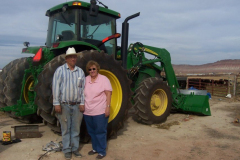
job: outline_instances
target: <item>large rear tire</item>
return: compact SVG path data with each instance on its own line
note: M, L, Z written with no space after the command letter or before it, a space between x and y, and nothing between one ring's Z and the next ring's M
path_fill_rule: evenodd
M172 104L172 97L170 89L165 82L163 82L160 78L152 77L153 78L148 78L141 82L135 92L136 93L133 99L134 99L134 108L136 111L135 115L133 117L134 120L141 123L146 124L153 124L160 123L166 121L166 120L170 113Z
M4 82L6 78L8 73L12 67L16 64L19 59L17 59L10 62L10 63L5 66L2 70L2 72L0 72L0 108L8 106L7 105L5 102L5 95L3 91L5 84L4 86Z
M101 68L99 72L109 78L110 81L113 88L111 105L109 121L108 128L108 137L115 135L119 129L123 127L124 123L122 122L127 119L128 111L131 106L131 102L130 101L132 93L130 89L130 85L131 81L127 77L127 72L121 66L120 62L116 61L113 55L108 55L103 52L98 53L100 52L93 50L89 51L85 51L78 53L77 63L76 65L83 69L86 75L86 65L88 61L93 60L98 62ZM52 101L53 103L52 92L52 80L54 73L57 68L65 63L64 56L60 55L49 62L44 68L43 72L39 75L38 79L38 83L35 89L37 96L35 102L38 106L39 110L38 113L51 128L53 131L60 132L60 126L57 119L53 113L53 108ZM85 123L83 121L81 128L81 139L86 135Z
M24 70L29 68L29 65L27 61L27 58L21 58L15 63L9 71L6 78L4 82L4 89L3 91L5 95L5 100L4 100L7 105L7 106L11 106L17 104L17 100L21 99L20 98L22 86L22 82L24 75Z
M16 105L18 100L20 99L22 86L23 85L22 83L25 72L25 70L29 68L29 64L27 60L29 58L22 58L15 60L11 66L11 69L8 70L7 75L4 81L4 86L3 90L4 98L4 102L6 105L7 106L11 106ZM37 123L41 122L41 118L36 115L38 114L33 114L25 116L15 116L15 112L11 112L10 116L13 118L14 118L21 122L26 123ZM25 101L24 100L24 99L21 100L25 103L29 103Z

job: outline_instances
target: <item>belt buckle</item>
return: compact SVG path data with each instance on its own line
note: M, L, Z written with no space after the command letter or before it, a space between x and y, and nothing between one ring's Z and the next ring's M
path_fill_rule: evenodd
M79 103L80 102L69 102L70 105L75 105Z
M61 102L64 104L73 105L80 104L80 102Z

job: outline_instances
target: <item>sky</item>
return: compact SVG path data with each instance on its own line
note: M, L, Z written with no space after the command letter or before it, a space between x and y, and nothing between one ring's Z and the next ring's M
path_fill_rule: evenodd
M171 56L172 64L184 64L199 65L214 62L225 59L240 59L240 0L151 0L147 1L137 0L99 0L111 9L121 13L121 18L117 20L117 31L121 33L122 24L126 17L127 17L140 11L140 16L129 21L129 43L140 42L144 44L160 48L165 48L170 52ZM1 3L0 8L0 68L2 68L13 60L22 57L28 57L32 54L21 54L23 46L23 42L27 41L30 42L30 46L43 46L46 41L48 22L48 17L45 16L45 12L53 6L66 2L66 0L42 0L38 1L34 0L0 0ZM118 39L119 45L122 39Z

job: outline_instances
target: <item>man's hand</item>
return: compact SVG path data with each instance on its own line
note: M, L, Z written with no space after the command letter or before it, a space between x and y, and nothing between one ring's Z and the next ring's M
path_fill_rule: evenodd
M108 117L110 114L110 107L106 107L105 112L105 117Z
M79 105L79 108L80 112L84 112L85 110L85 106L83 105Z
M55 108L55 112L57 113L61 113L62 109L61 111L61 106L60 105L56 105Z

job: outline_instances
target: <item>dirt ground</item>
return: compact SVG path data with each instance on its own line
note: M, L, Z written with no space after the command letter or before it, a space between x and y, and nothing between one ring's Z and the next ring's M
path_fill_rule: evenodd
M238 118L240 118L240 102L225 98L219 97L213 97L209 100L212 116L202 116L182 114L171 114L165 124L167 127L163 126L159 128L155 125L151 126L139 124L132 120L131 113L125 124L124 128L119 131L117 137L108 141L107 156L103 159L108 160L123 160L128 159L137 160L152 160L156 159L171 160L203 160L240 160L240 124L233 122ZM42 147L51 141L57 142L61 141L61 137L55 134L46 126L42 124L39 124L39 129L43 136L40 138L34 138L22 139L22 142L12 144L4 146L0 144L0 160L12 160L16 159L21 160L36 160L46 151L42 151ZM12 126L23 124L17 121L0 112L0 139L2 139L2 131L11 131L14 138L14 132ZM79 159L88 160L95 159L96 155L90 156L86 153L91 150L91 143L86 144L80 144L83 157ZM44 160L64 160L64 155L60 152L51 152L42 158ZM75 160L79 158L72 157Z

